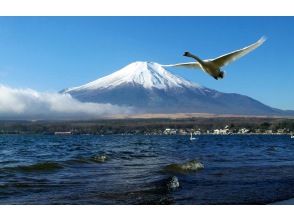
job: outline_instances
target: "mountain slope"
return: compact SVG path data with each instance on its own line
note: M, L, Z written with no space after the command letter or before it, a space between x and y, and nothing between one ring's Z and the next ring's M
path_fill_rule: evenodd
M84 85L63 90L62 92L71 94L75 98L81 101L88 102L109 103L119 105L136 107L138 113L186 113L193 112L223 114L262 115L283 115L287 112L267 106L249 97L232 93L224 93L201 86L174 75L163 68L160 64L148 62L134 62L108 76L103 77Z

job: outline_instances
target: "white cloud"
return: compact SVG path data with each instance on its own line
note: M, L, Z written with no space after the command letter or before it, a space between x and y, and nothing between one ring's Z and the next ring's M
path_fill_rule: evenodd
M115 114L126 114L131 113L132 109L131 108L108 104L88 103L83 103L73 98L68 94L38 92L31 89L14 89L0 84L0 119L37 119L35 120L44 119L74 119L76 120L90 118L95 118L109 116Z

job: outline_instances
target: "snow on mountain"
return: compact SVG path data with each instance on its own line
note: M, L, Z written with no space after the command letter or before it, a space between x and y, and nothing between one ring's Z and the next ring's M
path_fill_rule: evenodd
M164 69L160 64L149 62L134 62L111 74L84 85L63 90L62 93L67 93L78 100L83 102L106 103L122 106L135 108L137 113L203 113L226 114L249 115L293 115L293 112L287 112L267 106L262 103L247 96L234 93L224 93L204 87L186 80L171 73Z
M163 68L160 64L152 62L142 62L138 61L130 64L119 70L111 74L81 86L67 89L64 91L66 92L83 90L108 89L113 88L121 85L126 84L140 85L147 89L153 89L155 88L160 89L179 88L189 87L192 88L201 88L201 86L195 83L193 83L182 78L172 74Z

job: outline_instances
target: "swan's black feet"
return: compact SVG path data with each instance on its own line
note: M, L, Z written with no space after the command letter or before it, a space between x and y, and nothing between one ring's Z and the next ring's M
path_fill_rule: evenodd
M221 71L218 77L222 79L224 78L224 72Z

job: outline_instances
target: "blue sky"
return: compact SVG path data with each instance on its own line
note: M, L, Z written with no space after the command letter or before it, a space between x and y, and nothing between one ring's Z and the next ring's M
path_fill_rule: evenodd
M225 92L232 92L247 95L271 106L286 109L294 109L293 85L294 81L294 17L0 17L0 83L14 88L31 88L36 90L54 92L65 88L83 84L113 72L134 61L152 61L164 64L193 61L181 55L188 50L204 59L213 58L236 49L249 45L264 35L269 39L261 47L225 68L227 74L225 79L217 81L198 70L169 68L171 72L210 88Z

